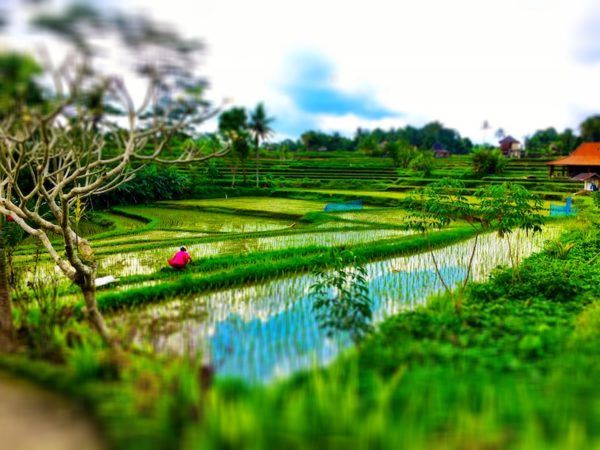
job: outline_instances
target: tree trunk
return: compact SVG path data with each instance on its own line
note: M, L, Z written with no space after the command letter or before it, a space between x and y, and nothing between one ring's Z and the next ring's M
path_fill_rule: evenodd
M256 152L256 188L260 187L259 186L259 157L260 159L259 152L259 140L257 135L255 142Z
M475 238L472 250L468 264L468 267L466 276L462 286L462 291L464 291L467 285L472 272L472 269L474 258L477 248L479 234L477 233L475 236Z
M0 351L9 351L14 349L15 340L14 342L14 328L12 318L11 298L7 276L7 268L6 253L4 243L4 239L2 235L2 228L0 224Z
M232 181L231 188L234 188L235 186L237 170L237 165L233 167L232 168L231 172L232 176Z
M243 179L243 183L246 185L248 181L247 178L247 170L245 160L243 160L241 164L242 165Z
M106 343L113 345L114 343L104 319L98 308L96 300L96 296L95 279L94 275L82 275L82 281L79 285L83 295L85 304L87 317L91 324L101 336Z

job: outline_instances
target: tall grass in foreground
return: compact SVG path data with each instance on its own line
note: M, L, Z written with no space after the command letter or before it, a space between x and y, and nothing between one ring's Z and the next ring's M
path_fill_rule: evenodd
M592 449L597 440L593 435L590 411L580 411L586 400L582 384L575 383L567 371L552 372L549 379L533 379L513 374L492 374L480 371L467 373L448 367L412 367L400 366L390 378L372 374L362 379L357 367L337 366L326 373L316 372L308 375L300 388L293 386L247 390L240 386L224 384L211 391L203 401L202 423L185 427L183 449L218 449L225 448L248 449L288 448L297 449L321 448L326 449L457 449L542 449L571 450ZM554 390L559 386L564 389L558 397Z

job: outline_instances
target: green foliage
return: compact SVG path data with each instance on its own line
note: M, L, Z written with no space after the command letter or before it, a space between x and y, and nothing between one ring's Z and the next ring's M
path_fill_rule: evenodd
M408 142L404 141L391 141L386 143L384 147L384 151L391 157L395 166L403 169L408 168L412 160L415 158L416 152L415 148L411 146Z
M113 191L94 198L94 202L98 205L103 206L109 206L121 204L135 204L148 203L161 200L170 200L180 198L189 194L193 187L190 176L180 171L175 166L163 166L151 164L139 171L132 180L122 185Z
M546 252L553 257L557 259L566 259L570 251L574 248L575 244L572 242L565 243L559 239L557 239L547 243L546 248Z
M367 272L365 268L351 251L334 252L332 266L328 268L317 268L314 272L318 280L310 287L311 294L314 298L313 309L319 324L330 336L338 331L347 332L353 341L357 342L363 339L371 330L372 311L371 306L372 302L368 296Z
M59 299L58 281L56 275L44 275L38 269L38 261L34 260L32 266L31 280L24 285L22 280L13 280L12 287L15 299L14 304L17 316L16 327L22 339L26 342L28 351L33 357L42 358L54 361L63 361L64 335L61 330L71 317L71 312L64 307L64 302Z
M600 142L600 115L595 115L589 117L583 121L580 125L580 135L582 140L586 142Z
M600 191L596 191L592 193L592 195L593 201L596 208L600 209Z
M428 177L434 169L436 162L435 158L432 152L428 151L420 151L412 159L409 164L409 168L414 171L422 173L423 177Z
M2 245L11 251L26 237L26 235L22 228L15 223L6 221L3 216L0 231L0 238Z
M256 148L261 141L267 139L273 132L271 125L275 118L268 117L263 103L259 103L251 113L248 126L255 138Z
M589 305L578 315L575 327L574 340L581 342L598 342L600 339L600 301L596 300Z
M482 148L478 148L473 151L471 155L472 166L474 174L480 177L488 175L497 174L501 173L505 170L507 163L506 159L498 149Z
M298 143L292 146L297 148L302 147L306 150L321 151L353 150L356 148L354 145L352 140L342 136L338 133L329 134L322 132L309 130L301 135Z
M206 175L208 179L213 180L217 179L221 177L218 166L217 162L213 159L211 159L207 162L206 167Z
M474 195L479 199L479 204L474 208L475 214L482 220L485 225L495 227L501 237L517 229L527 232L540 232L544 219L541 214L542 208L542 203L538 196L531 193L521 185L505 182L501 184L490 184L477 190Z
M42 90L34 79L41 74L41 69L37 63L30 57L16 53L0 53L0 118L9 111L18 108L37 105L43 103L43 97ZM27 120L25 115L24 119Z
M554 128L551 127L546 129L537 131L530 137L526 139L526 148L529 153L538 154L542 154L550 156L558 154L561 155L568 153L575 149L581 142L581 138L577 137L571 129L567 128L561 133L557 132Z
M510 269L498 270L490 281L474 285L459 312L450 307L446 295L432 300L427 306L390 317L355 350L346 353L328 368L318 368L270 385L248 385L238 380L212 379L212 369L193 362L171 359L138 351L114 357L93 342L82 344L93 335L75 327L71 332L79 337L61 340L69 348L68 369L0 357L0 367L28 376L79 399L99 418L112 448L183 448L240 448L407 448L416 449L514 448L575 450L593 448L598 438L596 409L600 312L595 296L600 281L599 264L589 265L600 249L597 230L575 231L563 239L571 248L557 259L551 250L527 259L521 269L526 287L512 286ZM240 256L240 266L250 266L257 273L281 262L279 257L273 254ZM331 266L346 269L353 256L329 252ZM373 253L353 253L357 256L386 255L387 244L365 249ZM405 241L404 245L425 245L421 236ZM324 264L326 260L313 259L303 262L309 267ZM572 279L570 287L557 295L556 289ZM453 195L460 197L461 185L454 185ZM215 262L203 265L202 270L211 271ZM131 298L145 297L143 292L135 292Z
M431 150L434 144L439 143L456 154L467 154L472 147L472 143L468 138L464 138L455 130L448 128L438 122L431 122L419 128L408 125L403 128L392 128L385 130L378 128L371 130L358 128L353 139L346 138L338 133L329 134L316 130L309 130L303 133L298 141L287 140L269 146L274 149L284 146L292 150L309 150L316 151L323 150L328 153L353 151L357 150L366 155L378 157L386 155L393 156L382 148L386 143L399 141L408 143L411 147L426 150Z
M233 166L233 173L237 172L238 165L242 165L244 180L245 182L247 178L246 167L246 162L250 154L251 148L251 137L247 114L245 108L239 107L234 107L222 113L219 117L219 132L230 142L231 150L227 157ZM235 184L235 174L232 183L232 188Z
M519 268L521 283L514 283L513 268L494 272L487 283L476 285L472 288L474 298L490 302L496 301L500 296L512 300L528 301L533 298L539 297L552 301L567 303L581 301L583 297L593 292L596 287L600 285L600 265L589 262L600 252L600 240L597 230L594 236L587 238L579 234L562 247L558 256L554 244L547 251L530 257Z
M235 132L240 133L246 130L248 126L248 121L247 114L245 109L241 107L235 107L223 112L219 117L219 131L225 134Z
M468 193L463 182L459 180L443 179L432 183L413 195L410 200L414 212L410 217L409 223L410 227L421 232L426 232L431 229L440 229L449 225L452 221L469 219L475 215L473 206L469 202L467 198Z
M361 137L357 144L357 149L366 155L373 156L381 156L382 152L380 148L377 139L373 136L367 135ZM389 148L385 150L389 151L393 149ZM392 146L394 145L390 141L390 145ZM391 154L394 155L393 151Z
M63 346L66 362L70 369L76 382L81 383L92 380L113 380L118 378L118 366L111 349L104 344L97 334L91 330L85 324L77 323L70 323L67 328L67 332L70 342L65 342Z

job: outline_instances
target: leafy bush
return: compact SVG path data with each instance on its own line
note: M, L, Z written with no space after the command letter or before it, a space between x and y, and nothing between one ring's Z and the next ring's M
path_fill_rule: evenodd
M483 176L502 173L506 167L507 163L506 159L498 149L480 148L474 150L471 156L472 166L474 174L481 177Z
M409 164L409 168L414 171L420 172L426 177L430 175L435 165L436 160L435 159L432 152L426 151L421 151L416 154Z
M317 276L317 282L311 286L311 293L315 299L313 306L313 310L321 327L325 329L330 337L336 331L348 332L351 338L356 342L360 340L371 331L372 310L371 306L372 302L368 296L367 270L358 261L355 255L349 251L343 251L335 255L333 269L320 268L315 272Z
M132 180L122 185L115 190L94 198L94 203L98 206L106 207L119 204L134 204L147 203L160 200L170 200L180 198L189 194L193 188L193 184L190 176L182 172L175 167L169 166L148 165L139 171Z
M395 167L404 168L408 168L411 162L415 157L417 153L416 149L409 144L408 142L404 141L390 141L385 144L384 147L385 152L392 158Z
M209 159L206 165L206 176L207 178L212 180L220 178L221 176L217 163L214 159Z
M512 268L505 270L501 269L494 272L488 283L476 284L471 287L472 296L477 299L491 302L503 297L507 299L527 301L537 297L559 302L571 302L579 300L582 295L586 295L600 285L600 264L593 263L593 259L600 251L600 241L596 234L595 238L584 240L581 235L568 244L562 244L558 249L556 244L549 244L549 248L544 252L533 256L524 261L520 268L520 281L516 283Z
M593 201L596 207L596 208L600 209L600 191L597 191L592 194Z

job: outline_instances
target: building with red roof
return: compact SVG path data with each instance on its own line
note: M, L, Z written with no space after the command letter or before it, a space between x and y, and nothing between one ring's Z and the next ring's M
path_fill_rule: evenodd
M600 175L600 142L586 142L577 147L571 154L566 157L546 163L550 168L550 176L556 175L556 168L560 168L560 171L563 176L575 177L581 174L596 174Z

